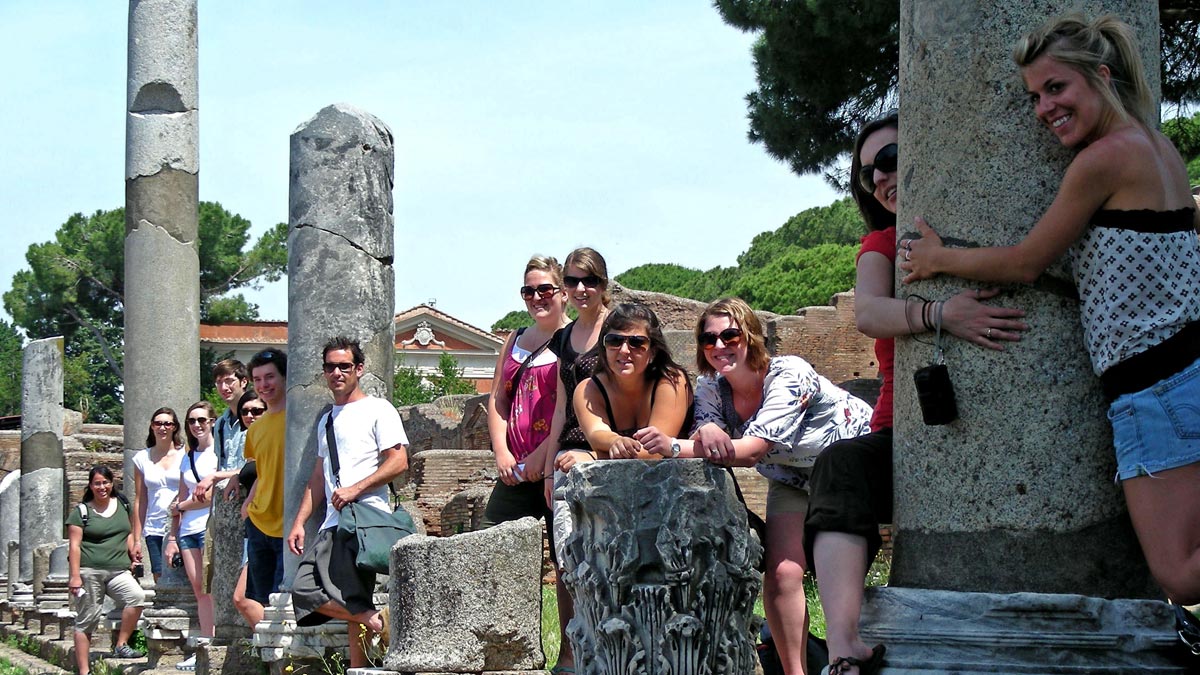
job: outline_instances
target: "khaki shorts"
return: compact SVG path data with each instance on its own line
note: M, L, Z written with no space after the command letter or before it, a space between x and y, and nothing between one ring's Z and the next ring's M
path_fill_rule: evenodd
M772 479L768 479L768 488L766 504L767 517L777 513L798 513L803 514L807 513L809 496L807 490L798 488Z
M76 611L75 630L90 636L102 616L103 599L106 594L114 599L114 603L117 609L128 607L140 607L145 605L145 593L129 569L113 570L106 570L82 567L80 573L84 594L80 597L72 599Z

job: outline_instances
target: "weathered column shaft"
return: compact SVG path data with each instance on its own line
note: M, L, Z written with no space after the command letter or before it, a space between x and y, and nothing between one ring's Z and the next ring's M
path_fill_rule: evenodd
M7 545L9 541L20 541L20 476L22 472L18 469L8 473L0 483L0 570L7 574ZM68 495L67 503L71 502Z
M757 662L751 618L762 575L755 569L763 550L748 528L745 512L724 470L701 460L673 460L657 462L614 460L584 464L572 470L562 491L570 508L573 530L563 543L563 579L575 601L575 615L567 629L581 672L596 673L695 674L716 672L753 674Z
M285 531L290 528L316 459L316 437L313 429L320 411L332 402L322 374L322 347L329 338L340 335L360 341L366 360L366 372L360 382L367 393L390 399L394 358L393 184L394 152L392 133L383 122L363 111L341 104L328 106L298 128L291 136L288 252L289 308L289 356L285 485ZM308 524L310 537L324 518L324 503L316 505ZM298 559L285 553L285 586L290 586Z
M945 357L957 395L960 420L943 427L924 427L910 374L931 360L932 347L909 340L897 340L895 411L895 518L898 531L891 581L892 585L963 591L1073 593L1104 597L1144 597L1153 592L1119 489L1114 483L1115 463L1105 405L1085 348L1074 286L1065 260L1057 262L1036 284L1013 286L994 303L1026 310L1031 330L1002 353L983 349L951 338ZM924 215L949 245L1012 245L1024 237L1051 202L1072 155L1036 119L1011 51L1020 36L1061 12L1082 9L1093 16L1114 11L1137 30L1147 75L1158 90L1158 3L1131 3L1112 0L1029 2L1018 0L902 0L900 24L900 235L913 230L913 217ZM941 277L927 283L897 286L898 292L943 299L964 287L979 287L955 278Z
M131 0L129 5L126 140L126 192L124 380L125 476L133 476L132 454L145 447L145 432L152 412L163 405L173 407L182 418L187 407L199 399L199 263L196 245L198 230L198 53L196 0ZM126 495L134 492L128 479L122 487Z
M20 487L20 582L32 582L33 566L33 551L40 545L59 542L63 537L64 508L63 403L63 379L64 341L60 336L30 342L24 349L22 376L21 466Z

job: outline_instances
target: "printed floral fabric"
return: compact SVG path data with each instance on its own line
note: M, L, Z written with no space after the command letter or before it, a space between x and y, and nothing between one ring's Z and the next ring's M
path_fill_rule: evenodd
M515 341L512 350L503 367L504 386L508 391L510 403L507 432L507 439L509 450L518 462L523 461L549 434L557 396L558 358L550 349L543 350L523 373L521 380L512 392L512 379L530 352L515 345Z
M696 428L710 422L718 425L734 438L753 437L769 441L772 446L755 467L764 476L804 490L816 458L824 448L836 441L869 433L872 410L869 406L817 373L807 361L794 355L771 358L764 381L762 404L754 416L736 426L722 411L723 407L721 377L699 379L696 391Z

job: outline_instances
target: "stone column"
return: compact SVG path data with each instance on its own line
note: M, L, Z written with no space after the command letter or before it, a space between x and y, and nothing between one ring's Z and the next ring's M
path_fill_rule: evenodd
M360 383L367 393L390 399L394 359L393 183L394 153L392 133L384 123L368 113L340 103L325 107L291 135L288 253L289 319L288 425L285 482L285 535L291 524L315 462L316 446L315 423L319 414L332 400L321 372L322 347L329 338L340 335L359 340L366 358L366 371ZM324 504L316 504L308 524L310 538L323 519ZM290 587L298 559L286 552L285 587Z
M1013 285L994 303L1025 309L1031 329L1022 341L996 353L950 338L945 357L957 395L960 419L947 426L924 426L910 374L931 360L932 347L909 340L897 339L895 411L895 546L890 588L872 594L862 622L867 639L889 643L888 672L1045 672L1032 664L1075 663L1091 672L1123 672L1122 644L1146 666L1160 664L1157 646L1142 633L1168 628L1150 604L1127 600L1096 604L1086 600L1157 597L1131 527L1119 486L1114 485L1115 462L1105 404L1084 347L1076 293L1066 261L1059 260L1033 285ZM1072 155L1036 119L1010 51L1021 35L1060 13L1082 9L1092 16L1112 11L1135 26L1152 85L1158 82L1158 3L978 0L902 0L900 24L900 236L913 231L913 217L923 215L951 246L1010 245L1021 239L1050 204ZM944 276L929 282L897 287L897 291L938 299L981 285ZM942 611L949 621L941 626L913 621L915 606L926 622ZM1132 607L1139 620L1123 623L1112 618ZM937 646L949 647L950 659L930 651Z
M8 565L8 541L19 541L20 535L20 469L9 472L0 483L0 573L4 573L0 580L0 586L7 595L8 579L7 573Z
M697 674L715 672L754 674L756 663L753 605L761 585L761 574L755 569L763 550L748 528L746 516L725 471L702 460L674 460L655 462L616 460L583 464L570 472L563 493L570 507L574 530L564 542L564 581L575 600L576 612L567 629L583 673Z
M126 139L126 192L124 382L125 459L123 476L133 476L132 455L145 446L145 432L152 412L163 405L173 407L182 419L187 407L199 399L199 265L196 244L198 229L198 121L197 0L131 0L129 4ZM124 485L123 492L133 495L132 485Z
M33 570L33 551L42 544L57 543L63 538L65 513L64 509L63 402L63 376L64 342L62 336L31 341L24 349L22 379L21 466L20 489L22 507L20 511L20 583L31 583Z

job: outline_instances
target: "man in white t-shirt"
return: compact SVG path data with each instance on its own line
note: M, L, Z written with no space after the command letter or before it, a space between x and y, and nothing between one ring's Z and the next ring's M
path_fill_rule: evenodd
M376 574L359 570L344 546L335 545L335 534L340 510L351 501L390 512L387 484L407 468L407 439L400 416L391 402L365 394L358 384L364 372L364 357L358 342L341 337L331 339L323 349L323 372L334 399L333 409L319 417L317 427L318 457L286 542L292 553L302 556L293 584L292 595L298 626L318 625L333 618L348 621L351 668L368 666L363 647L370 637L362 631L378 632L382 627L381 617L371 601ZM315 541L305 550L305 524L315 504L328 496L326 514ZM327 424L331 420L340 473L334 477L327 439Z

